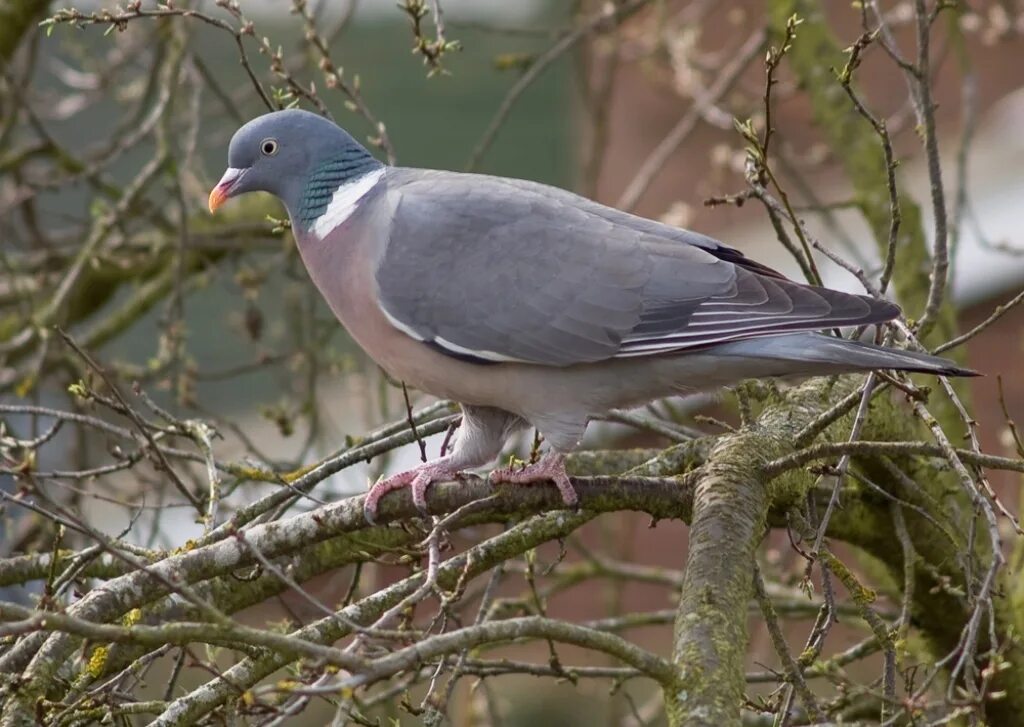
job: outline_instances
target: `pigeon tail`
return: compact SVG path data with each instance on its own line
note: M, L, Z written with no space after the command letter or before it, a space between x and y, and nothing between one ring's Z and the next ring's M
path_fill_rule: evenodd
M730 356L747 356L788 362L794 373L821 374L887 369L947 376L980 376L979 372L961 366L951 360L929 354L879 346L868 343L815 333L799 333L746 340L722 345L713 349L716 354Z

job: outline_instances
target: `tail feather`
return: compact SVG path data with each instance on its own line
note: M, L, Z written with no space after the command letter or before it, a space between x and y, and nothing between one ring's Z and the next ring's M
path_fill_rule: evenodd
M979 376L979 372L960 366L951 360L927 354L892 348L815 333L801 333L752 339L723 345L718 353L784 361L791 365L794 373L814 374L837 373L884 369L924 373L947 376Z

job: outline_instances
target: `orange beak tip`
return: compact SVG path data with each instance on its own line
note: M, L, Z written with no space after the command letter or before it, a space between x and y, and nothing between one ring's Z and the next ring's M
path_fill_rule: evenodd
M223 204L227 197L225 190L219 185L210 192L208 203L210 214L215 213L218 208Z
M229 168L224 173L220 180L210 193L208 203L209 209L212 215L231 195L231 191L242 176L247 170L243 169Z

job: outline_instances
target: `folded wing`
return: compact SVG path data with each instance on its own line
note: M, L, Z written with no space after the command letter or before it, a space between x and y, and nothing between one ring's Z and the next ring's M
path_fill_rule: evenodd
M734 340L787 332L873 323L893 318L899 311L893 304L793 282L714 240L606 207L561 190L533 183L476 175L396 169L388 171L388 203L395 209L390 238L376 272L381 305L394 326L451 356L478 362L516 361L557 367L624 357L668 354Z

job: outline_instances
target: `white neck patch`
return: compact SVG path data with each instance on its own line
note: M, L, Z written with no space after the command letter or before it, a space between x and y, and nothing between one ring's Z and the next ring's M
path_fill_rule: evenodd
M324 212L318 217L311 227L311 231L317 239L322 240L337 227L348 219L356 210L360 201L377 183L385 175L386 168L382 168L366 173L357 179L340 185L333 194L332 198Z

